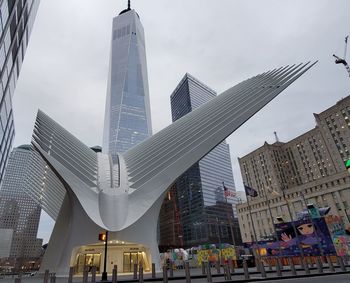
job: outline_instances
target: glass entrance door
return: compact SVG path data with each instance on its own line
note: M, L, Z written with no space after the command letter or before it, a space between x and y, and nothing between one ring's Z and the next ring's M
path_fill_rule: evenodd
M78 257L76 268L76 273L83 273L85 267L89 267L89 271L91 270L94 265L98 274L100 272L100 268L101 254L79 254Z
M134 264L138 264L139 265L142 261L142 254L139 252L124 252L123 257L123 272L133 272Z

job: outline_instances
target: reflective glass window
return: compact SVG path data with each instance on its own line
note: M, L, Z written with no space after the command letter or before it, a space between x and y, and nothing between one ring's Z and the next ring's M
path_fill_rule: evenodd
M4 44L2 44L0 50L0 71L2 70L4 65L5 59L6 58L5 55L5 51Z
M5 53L8 54L9 49L11 45L11 39L10 32L8 29L7 31L4 42L5 44Z
M17 20L18 22L21 15L23 7L22 1L20 0L19 0L17 4Z
M9 77L10 75L10 73L12 69L13 64L12 57L11 55L9 59L8 57L7 64L7 69L9 73Z
M10 29L11 38L14 38L16 30L17 24L17 19L15 15L14 15L11 20Z
M10 92L11 96L11 98L14 94L16 79L16 75L14 73L13 71L9 80L9 88L8 88Z
M14 0L7 0L8 1L8 5L9 11L13 11L12 10L14 6L16 1ZM5 0L3 0L5 1L7 1Z
M5 90L7 85L8 79L8 73L7 68L5 65L3 72L2 82L3 90Z
M0 112L0 116L1 122L4 128L6 126L7 122L7 116L5 104L4 102L1 106Z
M5 103L8 114L8 116L10 115L10 111L12 108L11 98L9 94L9 91L7 91L5 97Z
M1 19L1 12L0 14L0 36L1 36L3 32L3 28L4 26Z
M4 0L2 3L1 8L1 16L3 27L5 27L7 21L9 16L9 12L7 2L8 1Z

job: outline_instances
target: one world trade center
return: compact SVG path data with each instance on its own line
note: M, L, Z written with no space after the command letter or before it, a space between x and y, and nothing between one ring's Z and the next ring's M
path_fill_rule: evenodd
M144 32L139 16L134 10L130 8L130 1L128 2L128 8L122 11L118 16L113 19L113 25L109 72L105 113L105 117L103 139L103 152L114 155L124 152L152 135L148 81Z

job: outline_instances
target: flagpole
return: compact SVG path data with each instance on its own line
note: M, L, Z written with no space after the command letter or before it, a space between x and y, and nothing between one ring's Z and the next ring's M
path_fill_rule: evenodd
M225 187L224 182L222 182L223 186L225 199L226 205L227 216L228 218L230 229L233 245L235 247L236 245L233 229L230 214L229 216L228 205L227 195L225 191ZM232 210L232 204L231 206L231 212Z
M276 228L274 224L274 221L272 213L270 204L264 187L262 187L262 189L264 193L268 208L274 231L275 238L277 245L278 243L279 253L279 257L282 257L282 251L279 239L278 240L278 236Z

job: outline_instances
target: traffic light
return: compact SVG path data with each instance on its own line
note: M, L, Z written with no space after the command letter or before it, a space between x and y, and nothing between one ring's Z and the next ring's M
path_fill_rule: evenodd
M100 233L98 237L98 240L101 241L106 241L106 234L104 233Z

